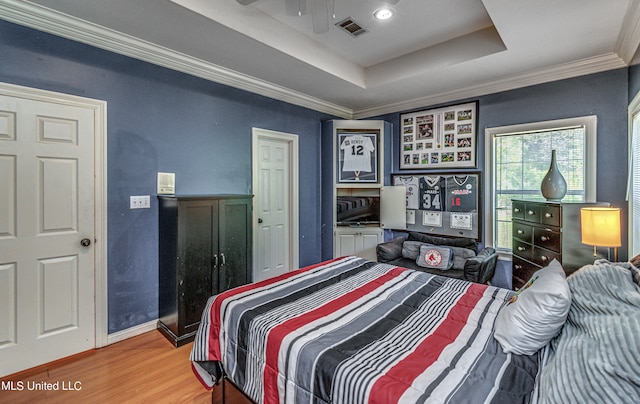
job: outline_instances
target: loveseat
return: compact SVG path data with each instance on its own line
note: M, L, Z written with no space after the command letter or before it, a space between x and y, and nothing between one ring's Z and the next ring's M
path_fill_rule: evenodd
M440 237L417 232L408 232L407 234L377 245L376 249L377 261L387 263L398 266L422 271L439 275L485 284L492 278L495 271L498 255L493 248L487 247L478 252L478 245L475 240L467 238ZM422 245L429 245L445 247L451 251L453 264L451 268L445 270L418 265L417 259Z

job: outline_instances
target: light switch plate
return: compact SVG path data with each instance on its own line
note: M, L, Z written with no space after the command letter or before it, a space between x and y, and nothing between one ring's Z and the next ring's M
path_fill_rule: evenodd
M137 209L150 208L150 197L149 195L145 195L143 196L130 196L130 209Z
M175 173L169 173L157 172L157 195L170 195L175 193Z

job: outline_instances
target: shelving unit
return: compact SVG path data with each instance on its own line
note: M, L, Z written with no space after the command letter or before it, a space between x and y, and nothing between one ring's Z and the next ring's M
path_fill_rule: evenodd
M391 126L382 121L337 121L332 121L333 153L333 190L332 194L333 226L333 256L355 255L371 260L376 261L376 245L384 241L384 229L404 229L406 225L406 215L405 210L406 192L404 187L394 187L384 186L385 165L384 152L385 127ZM379 222L361 224L356 221L350 224L340 223L337 216L337 205L340 197L375 198L379 201ZM355 167L346 162L345 153L358 152L369 153L369 165L363 165L372 170L358 173L349 169ZM374 150L369 147L367 140L362 138L369 138L373 144ZM349 143L352 138L355 142Z

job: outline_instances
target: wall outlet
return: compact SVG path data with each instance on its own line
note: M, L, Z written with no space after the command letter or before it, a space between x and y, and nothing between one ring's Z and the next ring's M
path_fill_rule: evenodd
M130 196L130 209L135 209L150 208L150 197L149 195L145 195L143 196Z

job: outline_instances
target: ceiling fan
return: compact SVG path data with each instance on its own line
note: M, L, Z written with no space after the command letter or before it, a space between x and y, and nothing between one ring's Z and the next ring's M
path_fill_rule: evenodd
M285 0L285 9L288 15L294 15L301 16L307 14L307 2L309 3L314 33L323 33L328 31L330 26L328 21L335 18L335 0ZM259 0L235 0L242 5L249 5L254 3ZM383 2L392 5L397 4L399 0L383 0Z

